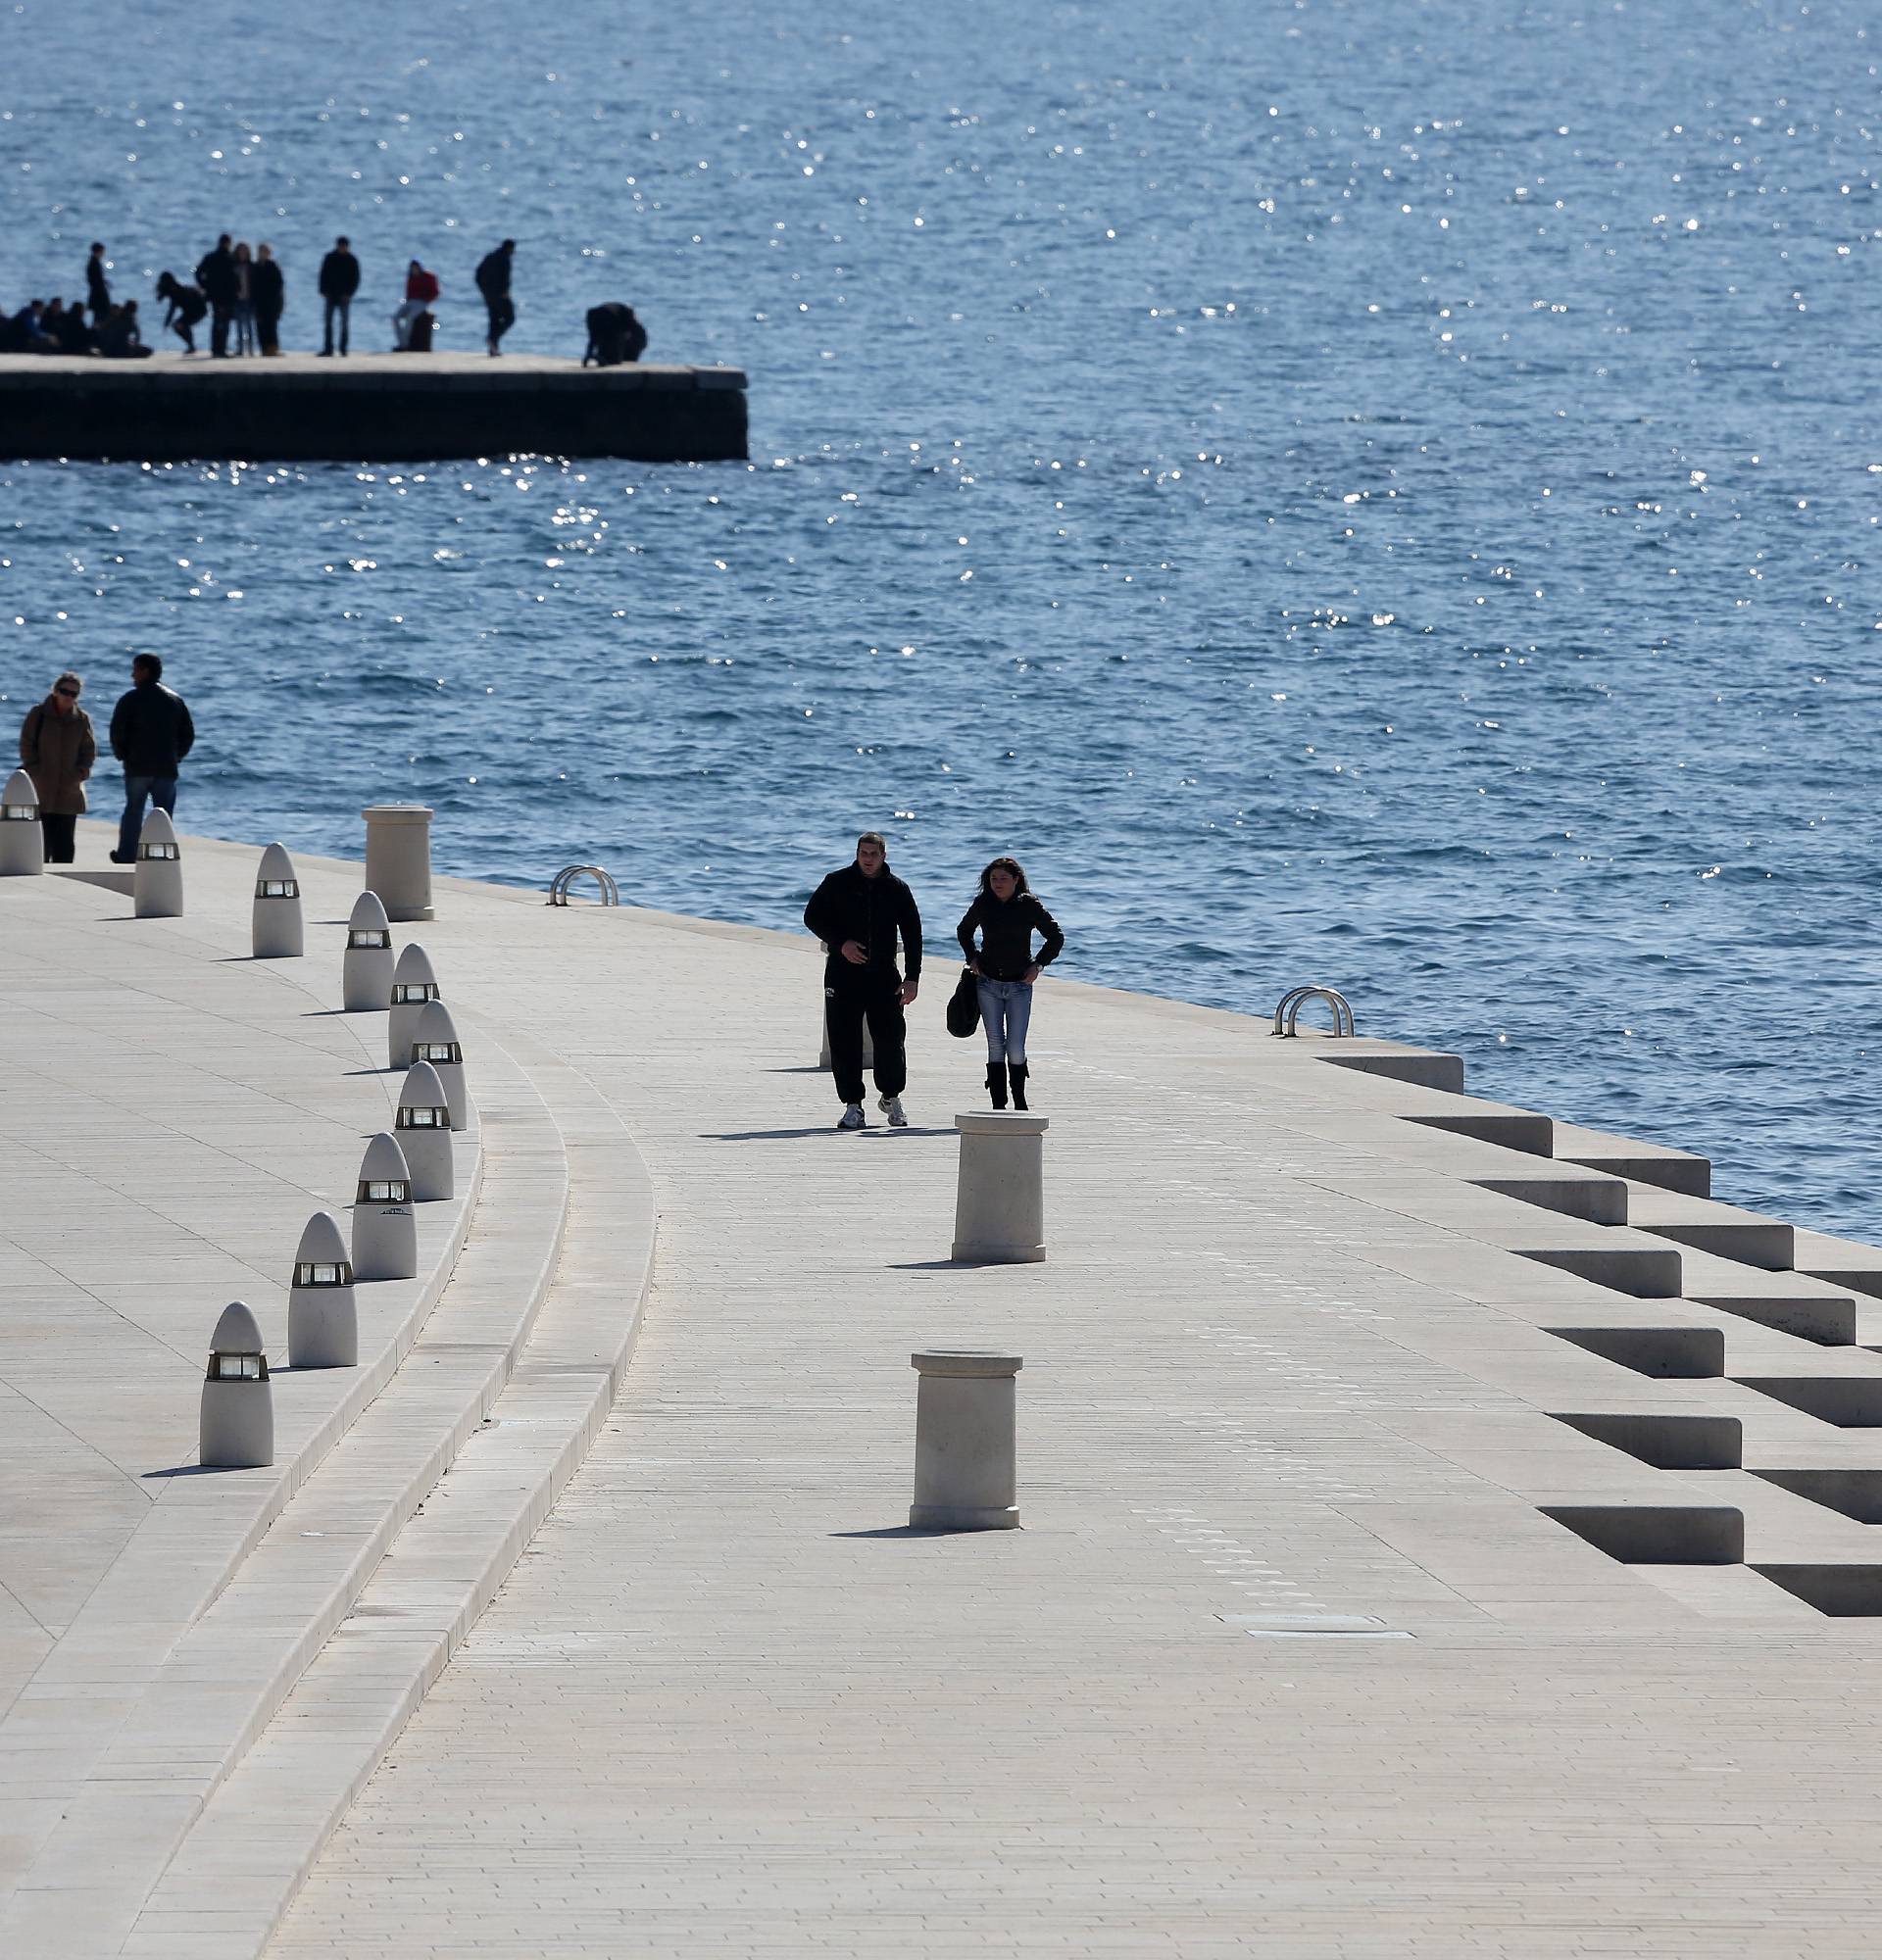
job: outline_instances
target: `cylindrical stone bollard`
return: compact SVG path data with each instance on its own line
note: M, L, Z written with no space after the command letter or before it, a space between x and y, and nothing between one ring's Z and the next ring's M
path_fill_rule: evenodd
M420 943L411 941L399 952L390 991L387 1035L388 1066L395 1071L408 1067L420 1014L426 1004L439 998L440 991L428 956Z
M288 1354L290 1365L297 1368L352 1367L358 1364L358 1319L353 1268L338 1220L328 1211L314 1213L303 1233L296 1251L288 1313Z
M470 1104L466 1084L461 1042L448 1006L435 999L421 1009L407 1066L422 1061L430 1063L445 1093L452 1130L461 1131L467 1128Z
M956 1114L955 1125L961 1135L953 1260L969 1263L1014 1263L1042 1261L1045 1257L1041 1137L1049 1126L1049 1118L1027 1112L980 1110Z
M356 1280L376 1281L415 1278L418 1270L417 1228L410 1170L398 1141L389 1133L380 1133L371 1140L363 1158L352 1214L352 1263Z
M383 906L374 892L365 891L355 903L349 918L342 975L342 1008L344 1012L385 1011L389 1005L395 966L389 927Z
M412 1062L401 1090L395 1120L395 1135L404 1152L411 1173L414 1201L426 1202L452 1199L455 1188L451 1114L447 1093L432 1062L421 1059Z
M42 874L45 859L45 846L40 821L37 791L25 769L15 769L0 795L0 876Z
M136 917L178 917L183 915L183 886L179 848L171 818L164 809L153 808L145 818L140 835L133 871L133 910Z
M433 811L424 806L397 805L369 808L362 812L367 824L366 887L378 895L390 921L428 920L436 916L432 906L429 826Z
M944 1350L912 1354L912 1364L918 1372L914 1501L910 1513L911 1527L958 1531L1016 1528L1015 1377L1022 1364L1021 1356Z
M260 862L252 907L252 954L255 958L298 957L304 955L304 916L299 885L290 856L279 842L267 846Z
M248 1305L236 1300L225 1307L215 1328L207 1375L202 1390L199 1424L199 1462L203 1467L240 1468L268 1466L273 1459L273 1432L271 1386L261 1334Z

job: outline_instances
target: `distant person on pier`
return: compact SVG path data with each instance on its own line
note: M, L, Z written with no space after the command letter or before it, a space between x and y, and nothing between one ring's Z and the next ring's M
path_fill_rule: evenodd
M74 860L75 819L88 808L84 785L93 768L98 749L90 717L78 705L83 681L70 670L60 675L45 700L27 710L19 739L22 762L33 784L40 813L45 862L70 863Z
M253 356L256 350L254 291L254 264L251 249L246 242L239 242L233 248L234 293L232 311L236 354Z
M392 317L396 351L410 351L412 347L412 330L421 316L429 310L440 296L441 286L438 277L414 257L409 263L404 301Z
M1026 1042L1035 985L1045 967L1063 952L1065 938L1049 911L1031 891L1017 859L1000 856L982 870L979 892L958 924L956 935L977 983L977 995L988 1051L986 1082L993 1108L1007 1108L1010 1089L1015 1109L1028 1109ZM1035 932L1042 943L1035 954L1032 943Z
M125 802L114 862L134 863L147 802L173 815L180 763L192 748L196 731L183 699L161 684L163 662L156 654L138 654L131 662L132 688L117 702L108 733L112 752L124 767Z
M69 307L56 300L49 303L46 325L60 352L69 355L88 356L95 352L94 337L86 322L83 309L75 303Z
M121 305L110 308L96 328L98 354L109 359L141 359L150 357L153 351L142 343L137 301L129 300Z
M33 298L6 321L4 338L0 340L0 351L11 353L34 353L52 350L52 343L44 325L45 301Z
M907 1081L905 1008L916 999L922 956L921 922L913 893L887 866L885 839L868 831L859 838L854 862L824 877L805 909L804 923L828 948L824 977L826 1026L835 1089L845 1107L837 1128L848 1131L865 1129L862 1027L867 1019L873 1046L873 1070L879 1104L892 1128L908 1125L900 1097ZM896 963L898 935L906 964L906 981Z
M217 246L199 262L195 274L196 283L211 308L211 358L226 358L228 351L228 334L237 304L238 280L237 268L229 233L220 234Z
M488 316L487 334L488 353L493 357L499 354L501 338L515 322L516 311L511 292L515 240L505 239L479 262L474 274L475 282L485 301Z
M169 270L160 273L156 290L158 298L166 301L165 330L173 329L182 341L186 352L192 354L197 351L192 331L209 311L208 303L198 286L180 283Z
M94 242L91 246L86 268L87 304L95 325L101 322L111 304L106 249L102 242Z
M252 273L252 294L256 334L262 356L277 356L280 352L278 336L280 319L284 309L284 281L280 265L274 260L270 243L262 242L258 247Z
M586 316L588 338L582 361L584 367L592 363L600 367L638 362L648 343L648 336L632 306L611 301L589 309Z
M323 356L334 355L334 324L337 317L339 328L339 353L343 358L349 351L350 307L361 282L361 267L345 235L337 237L333 249L323 256L319 272L319 290L323 301Z

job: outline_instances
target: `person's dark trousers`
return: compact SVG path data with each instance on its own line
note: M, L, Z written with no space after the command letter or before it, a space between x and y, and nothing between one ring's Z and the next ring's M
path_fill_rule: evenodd
M343 356L349 352L350 299L327 299L324 304L323 353L330 355L334 352L334 324L337 316L339 327L339 353Z
M507 295L486 300L488 316L487 338L489 350L493 353L497 352L503 336L515 322L516 310L513 302Z
M893 969L857 967L833 957L826 968L826 1022L830 1047L832 1074L839 1099L847 1104L864 1101L863 1029L867 1019L873 1048L873 1076L879 1094L897 1097L906 1085L906 1022L900 1000L901 976Z
M125 772L125 808L121 823L118 851L114 861L134 862L147 801L173 816L177 787L177 778L137 775Z
M44 848L44 860L49 863L70 863L74 861L76 814L40 811Z
M232 307L220 303L212 306L211 350L213 358L226 357L229 330L232 315Z

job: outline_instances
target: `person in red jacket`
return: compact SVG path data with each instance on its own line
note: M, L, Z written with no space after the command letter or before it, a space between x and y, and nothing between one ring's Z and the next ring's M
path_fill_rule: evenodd
M440 282L435 274L425 269L417 258L410 260L405 291L405 302L392 316L396 352L409 350L413 323L437 301L441 292Z

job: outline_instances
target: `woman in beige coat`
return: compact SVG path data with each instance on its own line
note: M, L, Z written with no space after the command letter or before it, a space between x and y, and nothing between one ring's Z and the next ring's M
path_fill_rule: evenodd
M59 677L45 701L28 710L21 731L20 746L23 763L34 785L40 811L46 861L66 864L74 860L75 819L88 808L84 786L97 757L96 738L89 715L78 705L83 683L77 675L68 671Z

